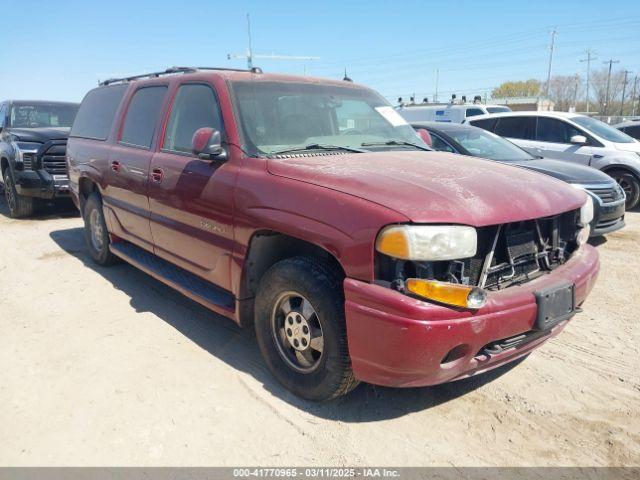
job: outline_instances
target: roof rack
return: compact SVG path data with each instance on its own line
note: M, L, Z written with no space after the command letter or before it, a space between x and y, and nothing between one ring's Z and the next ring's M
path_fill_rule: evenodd
M115 83L132 81L145 78L159 78L159 76L182 73L193 73L198 71L207 70L229 71L244 72L248 72L258 74L262 73L262 69L258 67L254 67L249 70L245 69L228 68L220 67L180 67L174 66L162 71L143 74L125 77L108 79L101 82L99 82L99 86L106 86Z

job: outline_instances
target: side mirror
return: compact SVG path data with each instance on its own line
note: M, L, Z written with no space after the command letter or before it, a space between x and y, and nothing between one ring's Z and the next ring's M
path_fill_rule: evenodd
M417 132L420 137L424 142L426 144L430 147L432 147L433 143L432 138L430 134L427 129L421 128L417 130Z
M586 137L582 135L575 135L570 138L570 142L571 144L584 145L588 143L588 141Z
M221 135L219 131L209 127L204 127L197 130L192 137L192 151L199 159L206 160L226 160L226 152L222 145Z

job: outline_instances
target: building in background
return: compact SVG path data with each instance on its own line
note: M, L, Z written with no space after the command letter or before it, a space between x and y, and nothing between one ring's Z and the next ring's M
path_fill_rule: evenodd
M488 103L508 106L513 111L554 111L555 102L545 97L540 96L538 97L513 97L491 98Z

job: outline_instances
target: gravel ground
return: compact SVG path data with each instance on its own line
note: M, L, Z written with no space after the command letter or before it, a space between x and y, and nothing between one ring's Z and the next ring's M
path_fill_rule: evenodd
M230 322L211 313L129 265L100 268L91 263L84 251L81 220L70 207L47 208L32 220L9 220L4 202L0 200L0 466L129 465L351 465L459 466L640 465L640 329L636 310L640 304L640 211L627 214L627 228L597 242L602 264L600 280L583 308L561 335L519 363L479 377L433 388L393 389L362 385L348 397L328 404L314 404L297 399L277 385L264 367L254 339Z

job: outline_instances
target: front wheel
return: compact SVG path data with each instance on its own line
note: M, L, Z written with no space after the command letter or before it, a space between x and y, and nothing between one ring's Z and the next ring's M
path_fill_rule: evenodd
M94 192L88 198L85 204L83 214L85 225L84 229L86 246L91 257L97 264L106 266L117 262L117 258L109 250L110 241L102 206L102 202L99 195Z
M636 207L640 200L640 180L631 173L621 170L610 172L609 174L623 189L625 191L626 199L625 206L626 210L630 210Z
M359 384L353 374L348 350L344 309L344 298L341 278L329 264L311 257L295 257L280 261L268 270L261 280L255 303L255 328L259 347L270 371L284 386L300 397L318 401L329 400L347 393Z
M10 168L6 168L3 175L5 197L11 218L25 218L33 215L34 211L35 203L33 198L24 196L18 194L16 189L14 180Z

